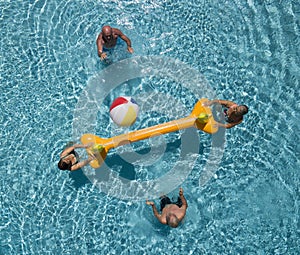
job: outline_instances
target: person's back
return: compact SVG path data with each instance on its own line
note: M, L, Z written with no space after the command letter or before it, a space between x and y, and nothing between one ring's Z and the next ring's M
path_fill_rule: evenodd
M159 214L153 201L146 201L147 204L152 206L153 212L156 218L163 224L169 225L171 227L176 228L183 219L185 217L187 206L188 208L187 202L183 194L183 190L181 187L179 191L179 196L177 202L171 202L171 201L167 196L163 196L160 203L161 207L161 214Z

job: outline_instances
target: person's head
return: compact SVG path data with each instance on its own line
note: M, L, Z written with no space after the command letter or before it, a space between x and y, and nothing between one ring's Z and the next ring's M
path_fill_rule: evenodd
M248 113L248 107L245 105L240 105L238 106L237 106L235 111L237 115L243 116L244 115Z
M71 170L72 164L73 163L69 160L65 159L60 159L60 161L58 163L58 168L61 170Z
M167 225L168 225L173 228L177 228L180 222L176 215L173 213L168 213L166 216Z
M110 26L106 25L107 26L103 26L102 29L102 33L103 37L107 40L111 40L112 36L112 28Z

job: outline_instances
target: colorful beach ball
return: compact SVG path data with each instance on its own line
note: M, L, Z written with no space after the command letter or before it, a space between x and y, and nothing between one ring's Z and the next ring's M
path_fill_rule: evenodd
M110 107L110 116L111 118L117 125L122 126L128 126L132 125L135 121L138 115L139 109L139 107L133 98L131 97L122 96L115 99Z

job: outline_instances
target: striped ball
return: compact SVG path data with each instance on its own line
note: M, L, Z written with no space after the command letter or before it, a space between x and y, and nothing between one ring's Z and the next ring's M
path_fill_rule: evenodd
M111 118L114 122L115 123L120 126L128 126L132 125L135 121L138 115L139 109L139 107L133 98L131 97L122 96L115 99L110 107L110 116Z

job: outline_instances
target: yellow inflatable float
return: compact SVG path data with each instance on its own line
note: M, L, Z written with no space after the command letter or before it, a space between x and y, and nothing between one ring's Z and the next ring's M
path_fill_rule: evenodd
M208 99L204 98L198 101L195 105L193 110L191 114L187 117L161 124L139 130L134 131L124 134L109 138L102 138L92 134L86 134L82 135L81 140L82 144L86 144L93 143L94 145L86 149L88 154L94 154L96 159L90 162L91 167L96 168L100 167L104 161L109 150L123 145L146 139L152 137L192 127L194 127L207 133L212 134L217 132L218 128L214 119L211 112L211 109L202 105L205 101L208 101Z

